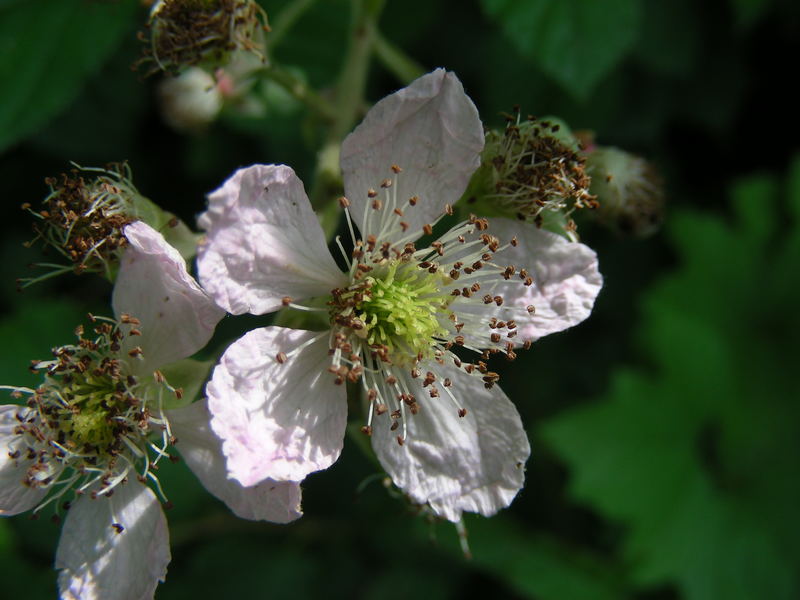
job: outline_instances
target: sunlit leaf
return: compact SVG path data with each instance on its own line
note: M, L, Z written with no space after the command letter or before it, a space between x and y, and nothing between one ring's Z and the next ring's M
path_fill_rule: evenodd
M585 98L597 82L622 60L637 38L640 18L640 8L638 0L532 0L521 2L514 0L482 0L483 9L498 22L520 52L531 59L577 97Z

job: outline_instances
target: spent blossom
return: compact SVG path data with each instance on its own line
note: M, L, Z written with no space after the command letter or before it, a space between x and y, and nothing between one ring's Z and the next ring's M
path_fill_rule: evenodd
M299 481L312 472L329 467L341 453L347 417L345 381L359 386L367 410L362 431L370 436L377 457L394 482L416 503L429 505L437 515L459 522L463 510L490 515L509 504L522 486L530 448L517 411L497 384L499 378L486 361L495 354L514 359L517 349L546 334L570 327L587 317L601 285L595 254L587 247L505 218L492 222L473 216L429 242L439 218L449 215L479 163L484 137L477 110L454 75L439 69L380 101L342 145L341 162L346 196L341 199L354 247L347 253L339 242L347 270L338 268L300 181L288 166L258 165L241 169L209 197L209 208L199 220L208 237L197 253L200 281L221 306L235 314L265 314L287 306L321 314L329 325L323 332L272 326L249 331L225 351L207 387L212 428L222 440L230 477L248 487L264 480ZM460 349L479 353L471 362Z
M209 415L204 402L168 410L183 393L171 385L159 369L199 351L208 341L223 313L187 272L183 257L156 231L141 221L123 227L126 242L113 295L114 318L91 317L91 325L77 328L78 343L54 348L52 360L35 362L31 368L43 374L43 383L36 389L4 386L17 398L27 397L25 405L0 404L0 515L9 516L32 510L36 515L47 506L67 513L55 560L62 599L98 599L141 600L153 597L157 583L164 579L170 556L167 526L158 498L168 501L156 472L159 461L177 458L172 447L180 440L180 453L205 486L241 517L285 522L300 516L297 484L269 482L247 489L227 478L219 441L209 429Z

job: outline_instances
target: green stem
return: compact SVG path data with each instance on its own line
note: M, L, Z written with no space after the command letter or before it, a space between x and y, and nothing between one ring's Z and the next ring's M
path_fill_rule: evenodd
M397 46L388 40L379 32L377 32L374 39L374 45L375 55L388 70L403 84L407 85L427 72L426 69L412 58L406 54Z
M352 0L352 23L350 33L350 42L336 87L335 118L329 131L327 140L319 156L314 182L309 194L313 207L320 215L326 235L330 236L335 232L341 210L332 200L341 190L341 175L338 165L338 150L342 140L352 129L364 104L364 95L367 73L377 31L377 22L384 5L384 0Z
M279 44L288 32L299 19L317 0L295 0L283 9L270 24L271 28L270 32L266 39L266 45L268 50L270 50Z
M384 0L352 0L353 12L353 23L351 29L350 42L336 90L337 117L329 135L329 141L340 142L350 131L354 125L363 104L367 73L377 31L377 21L384 5Z
M302 102L325 120L331 122L335 122L337 118L337 109L329 102L319 95L304 82L288 71L273 63L259 72L263 77L271 80L278 84L294 97Z

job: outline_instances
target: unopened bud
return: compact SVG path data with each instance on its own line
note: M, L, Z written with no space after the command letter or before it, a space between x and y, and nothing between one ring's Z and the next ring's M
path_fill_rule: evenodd
M163 118L169 126L179 131L199 131L215 120L223 105L223 96L214 78L201 68L191 67L176 77L168 77L161 81L158 88L159 104Z
M598 147L587 155L587 169L592 177L591 192L597 196L600 205L596 213L598 220L621 233L642 237L653 234L659 227L662 221L664 206L664 191L663 182L657 170L645 159L616 148L606 147Z

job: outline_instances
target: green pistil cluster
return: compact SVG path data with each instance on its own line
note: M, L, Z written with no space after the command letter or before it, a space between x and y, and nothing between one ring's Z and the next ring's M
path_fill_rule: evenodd
M454 298L442 292L442 274L418 271L415 263L399 259L385 261L372 267L362 264L355 273L353 282L348 288L332 290L331 317L334 326L338 326L343 340L350 336L363 340L384 361L402 364L416 361L423 357L430 357L436 344L447 336L447 332L440 323L441 316L449 317L448 305Z
M69 383L54 382L50 383L58 392L67 405L59 411L57 426L71 444L79 448L108 448L116 438L117 433L127 428L115 422L115 417L124 413L128 407L124 394L120 392L112 378L106 375L97 375L90 373L84 373L72 377Z
M398 349L407 350L413 355L428 355L437 338L447 335L437 319L437 313L447 310L448 297L441 294L439 277L435 274L403 273L406 277L402 279L398 277L396 263L387 272L383 278L370 278L371 286L369 293L357 309L357 314L366 327L366 338L369 344L386 346L390 352Z

